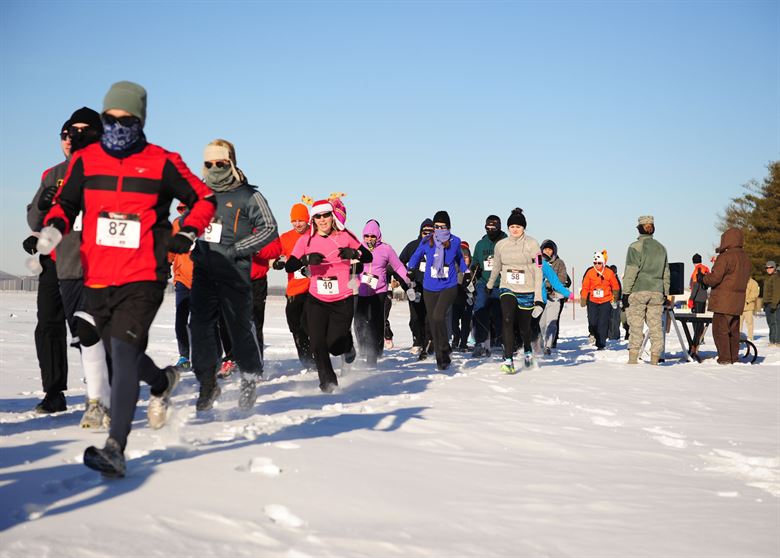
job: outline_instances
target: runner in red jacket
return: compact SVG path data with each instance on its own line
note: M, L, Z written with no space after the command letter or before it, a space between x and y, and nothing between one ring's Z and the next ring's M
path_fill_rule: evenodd
M112 358L113 372L111 396L112 421L105 448L88 447L84 455L84 464L109 476L125 476L124 452L136 408L140 379L151 386L151 397L148 409L149 426L159 428L165 424L170 395L178 381L178 369L171 367L161 369L145 354L150 326L162 301L167 275L167 252L185 253L209 222L214 212L213 193L192 174L178 155L146 142L143 129L146 112L146 90L133 82L118 82L113 85L105 96L102 117L104 132L100 143L88 146L73 156L63 183L55 197L55 203L45 219L37 249L47 254L70 229L79 211L83 211L81 247L88 312L95 318L95 326ZM182 200L191 208L179 232L172 238L168 214L173 197Z

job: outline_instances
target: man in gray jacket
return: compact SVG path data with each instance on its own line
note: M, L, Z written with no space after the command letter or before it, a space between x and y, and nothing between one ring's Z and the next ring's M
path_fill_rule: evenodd
M647 323L650 332L651 348L651 364L657 365L660 358L663 345L662 313L670 287L670 274L666 248L652 237L655 231L653 216L639 216L637 228L639 235L638 239L629 246L626 261L622 285L623 290L622 299L629 326L629 364L637 364L639 353L644 337L644 324Z

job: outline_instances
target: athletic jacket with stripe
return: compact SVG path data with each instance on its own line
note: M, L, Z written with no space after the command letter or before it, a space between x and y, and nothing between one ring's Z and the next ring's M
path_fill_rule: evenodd
M55 218L64 219L68 233L79 211L83 209L81 249L85 285L89 287L116 286L142 281L166 281L168 270L167 252L171 234L171 225L168 219L172 200L176 198L187 204L190 210L183 223L201 232L208 224L214 212L214 193L188 169L179 155L152 144L146 144L136 152L122 158L109 155L98 142L74 153L72 157L64 180L55 197L55 202L44 220L45 225ZM128 246L116 246L124 241ZM117 240L126 233L130 236Z

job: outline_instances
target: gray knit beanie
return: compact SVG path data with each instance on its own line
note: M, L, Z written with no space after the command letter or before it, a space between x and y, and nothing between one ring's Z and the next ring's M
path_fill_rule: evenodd
M112 109L119 109L124 110L137 117L141 120L143 126L145 123L146 115L147 93L145 89L140 85L129 81L121 81L113 84L105 96L103 104L103 112Z

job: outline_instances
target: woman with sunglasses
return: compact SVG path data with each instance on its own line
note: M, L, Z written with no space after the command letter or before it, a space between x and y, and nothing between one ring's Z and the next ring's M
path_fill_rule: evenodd
M415 270L424 256L427 262L423 282L423 298L431 331L433 345L438 369L445 370L450 366L452 349L449 342L449 330L447 322L447 316L457 296L457 288L468 268L461 250L461 239L450 232L451 221L447 211L437 211L433 219L434 232L421 242L408 262L407 270Z
M215 194L217 208L211 223L196 243L192 256L194 266L191 299L192 367L200 384L200 391L196 406L197 411L209 410L221 391L217 383L217 369L220 357L220 345L214 334L221 313L229 335L235 360L241 372L240 391L238 405L241 410L250 410L256 399L256 383L263 371L262 353L258 345L253 317L253 296L251 278L252 256L277 239L277 223L264 197L247 180L243 173L237 166L234 146L226 140L217 139L208 144L204 151L203 179L206 184Z
M384 340L385 310L384 306L388 287L386 269L391 268L400 279L401 287L407 290L409 281L405 267L392 247L388 244L382 242L382 235L379 223L375 220L368 220L363 231L363 246L372 253L373 260L364 266L360 277L359 294L355 311L355 329L358 345L358 352L364 357L369 368L376 368L378 356L382 353Z
M290 274L308 265L310 275L309 296L306 300L305 311L312 352L318 370L320 390L325 393L332 393L339 384L329 355L343 355L344 362L348 364L354 361L356 354L351 333L354 310L353 294L358 290L352 262L368 263L372 261L372 255L345 226L346 208L337 196L328 199L315 202L310 209L311 221L309 234L299 239L285 265L285 270Z
M495 246L492 270L486 284L487 289L491 291L499 279L499 299L502 312L502 332L504 359L500 369L505 373L512 374L516 372L513 360L515 338L515 325L517 324L523 345L524 353L524 368L531 368L536 366L531 343L531 325L532 313L539 315L543 309L542 294L543 281L542 268L542 258L538 241L525 233L527 222L521 208L515 208L507 220L509 236L499 241Z

